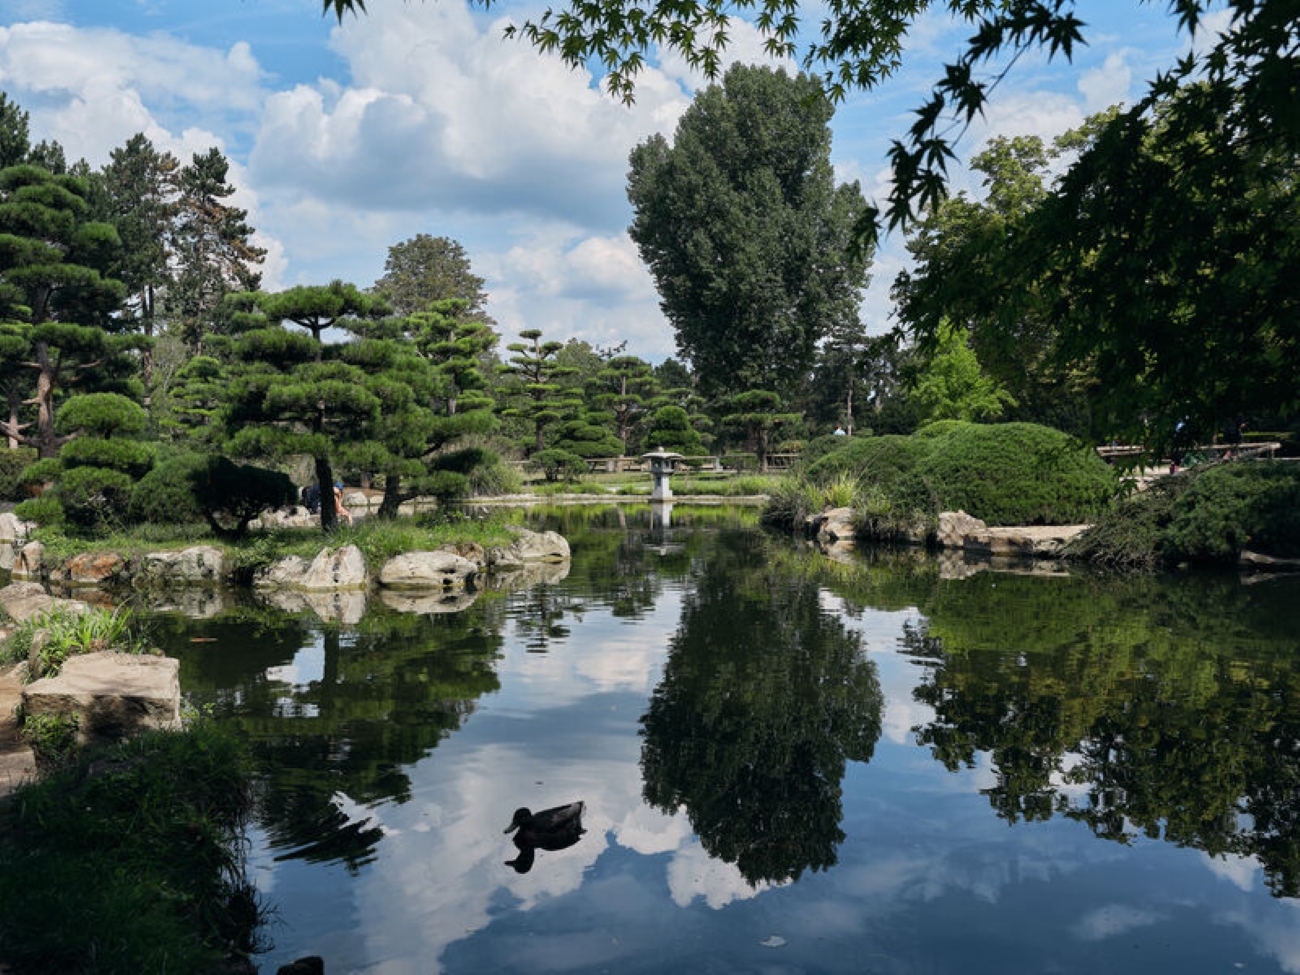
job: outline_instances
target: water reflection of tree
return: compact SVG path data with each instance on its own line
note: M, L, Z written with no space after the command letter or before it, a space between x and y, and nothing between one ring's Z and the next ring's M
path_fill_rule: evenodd
M1012 822L1061 814L1086 823L1100 837L1126 842L1139 833L1216 854L1257 857L1275 895L1300 895L1300 662L1295 659L1296 584L1282 581L1244 587L1233 578L1039 579L987 575L938 587L923 606L929 622L904 636L908 651L933 665L915 696L935 708L935 719L916 733L949 769L972 764L978 752L988 754L998 779L986 792L995 811Z
M215 719L239 725L249 736L264 773L257 816L275 848L288 851L285 856L344 862L353 871L371 859L382 833L365 819L345 816L343 799L362 805L384 800L404 801L410 797L410 782L405 770L461 726L478 698L499 688L494 664L501 647L501 600L486 600L462 613L428 616L394 613L373 605L358 629L341 632L336 625L316 626L276 613L277 624L252 630L246 622L210 622L202 628L216 642L183 652L183 685L198 703L211 703ZM268 677L268 668L289 664L300 649L318 640L323 662L322 674L305 685L291 686Z
M749 883L797 879L806 868L818 870L834 865L841 840L841 783L846 760L869 761L881 729L882 696L874 664L863 657L859 636L822 608L820 587L809 577L775 569L763 538L752 534L721 536L714 558L703 563L686 601L662 679L642 720L644 793L648 803L670 812L684 806L706 852L736 865Z

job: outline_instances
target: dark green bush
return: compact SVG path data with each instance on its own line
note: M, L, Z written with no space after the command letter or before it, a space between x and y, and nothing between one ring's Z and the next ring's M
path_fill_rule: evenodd
M93 437L81 437L67 443L61 449L59 459L64 469L83 467L98 467L121 471L136 479L143 477L153 465L153 453L148 445L136 441Z
M96 467L80 467L65 471L59 476L56 491L67 521L86 528L127 521L127 509L134 483L129 475L120 471Z
M24 469L37 459L36 449L25 447L20 447L15 449L0 449L0 501L20 501L28 496L20 476Z
M237 538L245 534L250 522L265 510L296 503L298 491L289 476L280 472L254 466L237 464L224 457L207 457L201 466L190 473L189 480L196 500L213 530L222 537Z
M1279 557L1300 557L1300 469L1294 463L1273 461L1244 461L1217 465L1203 471L1177 500L1161 537L1161 550L1166 561L1235 561L1244 548Z
M205 468L208 459L201 455L190 454L176 456L154 468L136 484L128 506L128 517L133 523L184 524L203 520L203 510L194 493L192 479L196 472Z
M1094 449L1059 431L1029 423L988 425L947 421L921 429L916 436L932 446L914 472L945 510L963 510L993 525L1069 524L1087 522L1097 517L1113 499L1119 486L1115 471L1101 460Z
M564 450L553 448L537 452L528 461L529 467L542 473L548 482L578 480L587 473L587 464L582 457Z
M17 504L14 509L14 513L21 519L34 522L41 527L54 527L63 525L66 521L62 504L53 495L44 495L39 497L31 498Z
M1038 524L1067 524L1092 520L1105 508L1117 490L1117 475L1089 447L1058 431L1028 423L985 425L954 421L942 421L928 426L911 436L855 437L806 466L806 476L820 486L846 475L855 477L894 512L907 517L914 512L931 518L942 510L962 510L993 525Z

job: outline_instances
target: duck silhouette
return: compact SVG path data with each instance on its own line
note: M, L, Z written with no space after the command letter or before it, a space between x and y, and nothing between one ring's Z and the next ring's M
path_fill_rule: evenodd
M536 850L557 851L574 845L585 831L581 824L581 817L585 809L585 802L580 801L532 813L526 806L516 810L510 824L503 832L508 833L515 831L513 842L520 852L518 858L504 862L520 873L526 873L533 867Z

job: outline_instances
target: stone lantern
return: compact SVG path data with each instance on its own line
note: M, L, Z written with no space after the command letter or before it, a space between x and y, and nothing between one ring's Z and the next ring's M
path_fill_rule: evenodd
M653 479L652 501L666 501L673 497L669 479L676 461L682 459L683 455L673 452L667 451L661 446L658 450L641 455L643 459L648 460L650 464L650 469Z

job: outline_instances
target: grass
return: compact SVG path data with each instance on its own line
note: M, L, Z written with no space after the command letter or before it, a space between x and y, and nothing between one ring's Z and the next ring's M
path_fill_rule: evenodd
M150 733L104 749L87 750L72 764L18 790L0 805L0 903L6 907L0 930L0 957L17 973L200 973L225 971L229 957L253 953L262 912L244 874L242 830L250 805L250 768L246 750L239 738L200 722L184 731Z
M130 653L147 653L148 646L132 634L128 615L125 611L94 608L79 612L62 606L56 607L25 620L0 647L0 661L9 663L29 660L28 681L56 675L66 660L73 655L107 650Z

